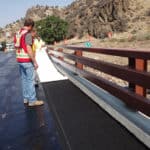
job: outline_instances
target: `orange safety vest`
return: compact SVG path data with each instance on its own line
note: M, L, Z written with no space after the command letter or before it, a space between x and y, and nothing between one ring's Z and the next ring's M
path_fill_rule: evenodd
M23 29L22 29L15 35L14 40L14 41L16 49L16 54L17 62L22 63L32 62L32 61L29 55L28 54L27 50L27 46L25 42L25 37L28 32L27 30Z

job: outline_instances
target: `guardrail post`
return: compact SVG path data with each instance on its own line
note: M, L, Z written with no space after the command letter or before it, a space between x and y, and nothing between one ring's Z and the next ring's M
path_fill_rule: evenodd
M83 70L83 64L76 62L75 61L75 66L78 68ZM78 56L82 56L82 51L78 50L76 52L75 50L75 55Z
M141 71L146 71L147 69L147 61L142 59L137 59L130 57L129 60L129 67L133 69L135 69ZM136 94L146 97L146 88L144 88L138 85L132 84L134 83L129 83L129 89L135 92Z
M128 60L128 64L129 68L134 69L135 69L135 58L129 57ZM135 91L135 84L131 83L129 83L129 89L133 91Z
M58 50L59 52L63 52L63 48L59 48ZM60 56L58 57L60 60L64 60L64 58Z
M54 50L54 48L52 47L48 47L47 50L48 55L54 56L53 55L53 53L52 55L50 51Z
M136 59L136 70L143 71L147 71L147 60L140 59ZM146 97L146 88L144 88L138 85L136 85L135 89L136 93L142 96Z

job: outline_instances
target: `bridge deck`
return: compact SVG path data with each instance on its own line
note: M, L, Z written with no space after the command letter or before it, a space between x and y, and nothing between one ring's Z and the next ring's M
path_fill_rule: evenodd
M0 150L5 150L9 149L16 150L21 150L19 149L28 150L32 149L39 150L37 149L46 150L58 150L62 149L67 150L97 150L101 149L112 150L132 150L130 149L146 150L147 148L142 144L124 128L108 115L97 105L89 98L84 94L68 80L62 80L45 83L42 83L43 89L41 85L38 89L38 97L47 100L49 107L51 111L49 113L47 105L44 105L44 107L37 107L34 109L29 109L22 104L22 100L20 80L19 75L18 68L15 62L15 58L13 53L3 54L5 53L0 53L0 80L1 78L0 87ZM52 120L54 116L55 120Z

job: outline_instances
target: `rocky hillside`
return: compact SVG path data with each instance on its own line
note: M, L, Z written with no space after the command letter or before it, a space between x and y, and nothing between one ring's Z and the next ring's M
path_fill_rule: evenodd
M59 18L64 18L65 20L63 13L64 15L64 9L62 8L56 7L42 6L38 5L36 6L31 8L27 10L26 15L25 17L27 18L31 18L35 20L36 21L37 21L44 18L48 16L52 16L53 15L61 17Z
M0 42L5 41L12 41L12 36L13 38L14 33L20 29L20 27L22 27L24 19L23 18L19 20L17 20L17 21L12 23L5 26L5 28L0 28Z
M70 5L64 8L44 6L40 6L38 5L27 10L26 17L29 17L34 19L35 21L43 18L50 15L55 15L60 17L64 19L69 22L70 25L69 30L69 35L70 37L77 36L81 37L87 34L88 33L97 38L103 38L108 35L106 34L111 31L116 33L121 32L126 32L134 34L137 33L143 32L148 32L150 27L149 28L150 20L150 0L77 0ZM3 33L7 31L9 31L12 33L20 27L23 21L23 18L22 20L6 26L6 28L2 29L0 29L0 36L2 37Z
M133 34L137 34L141 35L141 31L144 34L149 32L150 30L150 0L93 0L95 1L87 0L78 0L67 7L66 12L66 19L70 24L69 34L74 35L78 33L80 36L84 36L84 34L88 33L97 38L102 38L108 35L106 34L111 31L116 33L121 32L125 32Z

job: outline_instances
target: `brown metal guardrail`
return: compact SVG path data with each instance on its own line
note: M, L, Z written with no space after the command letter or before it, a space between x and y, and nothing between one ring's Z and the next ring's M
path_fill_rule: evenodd
M147 63L149 59L150 61L150 51L146 50L137 50L131 49L133 50L125 49L118 49L96 48L87 48L81 47L65 46L67 47L59 48L56 50L52 49L54 48L49 48L48 52L53 61L70 70L77 74L82 76L95 84L99 86L113 95L117 97L124 102L131 108L134 110L143 112L144 113L149 116L150 116L150 101L146 96L146 89L150 89L150 74L147 70ZM116 64L106 62L89 58L82 56L83 52L87 52L101 54L116 56L119 56L128 58L128 66L123 66ZM84 65L105 73L121 79L126 81L130 84L128 89L120 86L111 82L107 80L102 77L100 77L95 74L88 71L84 69ZM74 50L74 53L68 54L70 53L63 52L64 49L73 50ZM66 58L75 62L75 64L74 65L65 60L64 58Z

